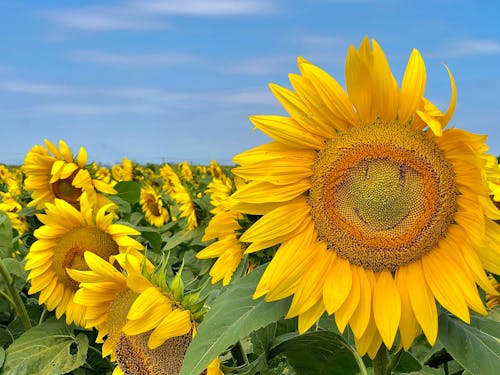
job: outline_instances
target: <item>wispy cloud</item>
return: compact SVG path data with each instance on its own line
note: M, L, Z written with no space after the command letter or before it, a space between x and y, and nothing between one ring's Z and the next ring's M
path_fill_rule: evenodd
M48 14L49 18L61 26L68 28L89 31L106 31L129 30L152 30L165 29L169 27L168 23L151 17L150 15L134 12L133 6L126 3L121 6L117 6L77 8L53 11Z
M54 104L44 104L33 107L32 110L39 112L78 115L100 115L121 113L119 114L128 113L143 113L149 109L143 105L103 105L88 103L56 103Z
M83 50L81 51L75 51L68 53L68 56L75 61L84 62L89 62L97 64L127 67L148 66L146 67L183 64L196 60L195 56L188 54L172 52L141 54L129 54L113 53L105 51L95 50Z
M434 57L444 58L457 57L476 55L489 55L500 54L500 41L491 39L464 39L452 43L443 49L433 54Z
M0 81L0 99L4 94L24 106L27 113L39 112L48 113L83 115L119 115L125 113L132 113L146 115L161 113L174 109L196 109L209 107L222 108L228 106L245 106L249 104L275 104L274 100L268 89L242 88L238 89L188 92L172 91L163 88L147 87L94 87L40 82L18 81Z
M78 90L74 87L67 85L47 83L34 82L22 81L0 81L0 91L5 91L15 93L23 94L44 95L60 95L75 94Z
M167 29L171 25L165 20L165 16L218 17L229 17L249 15L267 14L273 12L277 9L274 0L162 0L134 0L121 3L117 5L79 7L55 10L48 13L48 17L58 25L66 28L89 31L107 31L128 30L133 31Z
M219 17L269 13L275 10L276 7L271 0L186 0L182 1L174 0L147 0L138 2L134 6L139 10L148 13L167 15L176 15L206 17Z

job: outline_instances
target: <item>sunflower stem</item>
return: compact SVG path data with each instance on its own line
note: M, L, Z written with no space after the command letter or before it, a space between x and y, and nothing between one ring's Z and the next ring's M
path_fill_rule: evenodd
M0 258L0 273L4 281L7 286L8 292L11 298L11 302L14 308L24 327L25 331L31 328L31 323L27 311L23 302L21 299L20 295L13 285L13 280L10 274L6 268L2 260Z
M385 346L381 345L374 359L373 358L373 363L374 375L387 375L388 361L387 351Z
M391 357L389 360L386 370L386 374L390 375L392 372L392 371L398 364L404 351L402 350L404 349L400 349L399 351L392 356Z

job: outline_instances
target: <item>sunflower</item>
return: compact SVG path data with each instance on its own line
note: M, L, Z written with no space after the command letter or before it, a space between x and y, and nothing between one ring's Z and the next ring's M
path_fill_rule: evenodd
M28 280L31 280L30 294L40 292L38 303L46 305L49 311L55 310L57 319L65 312L67 324L74 322L79 325L84 325L85 308L74 303L73 297L78 288L78 283L68 275L67 269L71 268L83 270L88 269L84 256L84 252L92 252L106 260L130 247L134 249L143 249L143 245L128 236L141 234L127 225L117 224L112 224L113 214L106 212L110 205L101 207L95 214L85 194L81 195L80 210L76 209L66 201L59 199L55 199L54 203L46 203L46 213L37 215L38 218L44 225L34 231L34 236L38 239L31 246L26 258L25 269L29 271Z
M185 181L193 181L193 173L191 168L188 162L186 161L183 162L183 163L179 165L181 175Z
M115 190L109 185L100 180L93 179L85 167L87 160L87 151L81 146L78 156L74 158L72 152L64 141L59 140L59 149L49 141L44 140L46 147L36 144L27 154L22 168L26 175L25 189L31 191L33 200L27 206L33 206L39 209L43 209L46 203L53 203L56 198L62 199L78 208L80 197L84 191L91 203L101 205L108 204L109 200L97 192L116 194Z
M15 199L10 192L0 192L0 210L6 213L9 218L11 222L12 227L22 234L28 230L29 226L27 222L25 217L20 217L17 213L22 209L22 205Z
M116 165L112 166L111 171L112 176L115 180L119 182L122 181L129 181L133 180L133 166L134 168L132 161L125 157L124 156L121 163Z
M190 310L184 308L171 293L153 283L151 277L145 277L152 274L153 266L140 255L124 253L112 257L111 262L117 262L123 272L118 271L113 264L90 252L85 252L84 256L90 270L84 271L68 269L68 273L72 278L80 283L80 289L76 292L74 302L87 307L85 314L87 328L95 327L98 331L98 341L102 342L105 336L102 352L103 356L110 355L112 361L117 361L121 368L129 372L133 369L143 369L145 373L159 374L174 367L178 370L190 341L195 325L193 316ZM177 350L171 350L178 345Z
M157 227L160 227L166 223L169 219L169 213L168 209L164 205L163 200L161 196L152 186L148 185L144 185L141 189L140 196L140 204L143 212L145 216L147 222Z
M242 229L238 221L242 219L243 215L237 212L229 210L225 206L230 197L232 186L231 180L222 174L219 178L213 178L212 182L208 185L207 193L210 193L210 202L214 207L210 212L215 215L211 219L206 228L202 241L217 240L196 254L196 258L203 259L218 258L210 270L210 275L212 278L212 283L216 283L220 280L223 280L223 286L228 285L234 272L244 255L244 245L237 239L237 233Z
M485 137L455 128L445 129L455 109L456 91L454 80L448 69L452 90L450 105L445 114L424 97L426 71L420 52L412 50L400 88L378 43L365 38L358 49L350 46L345 67L347 92L327 73L304 59L297 59L301 75L289 75L293 91L271 83L270 88L290 116L252 116L251 123L274 140L238 155L233 159L238 165L232 173L248 181L232 195L237 202L232 209L245 213L264 215L238 238L249 243L246 253L280 245L257 286L254 299L264 295L267 302L294 296L286 318L298 317L299 333L305 332L326 312L334 315L339 330L343 332L348 324L353 331L359 355L367 353L373 358L382 344L391 349L399 329L402 346L407 350L421 330L432 345L436 341L438 326L436 300L444 308L466 322L470 322L469 308L481 314L487 313L478 293L476 284L491 293L496 293L483 270L500 273L500 228L492 219L500 219L500 213L490 200L488 182L500 180L498 165L485 172L486 159L494 163L486 152Z

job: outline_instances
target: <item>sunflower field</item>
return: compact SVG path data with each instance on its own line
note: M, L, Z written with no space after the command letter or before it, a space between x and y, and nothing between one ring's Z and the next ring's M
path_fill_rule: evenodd
M298 59L300 74L289 74L292 90L271 83L271 90L290 116L251 116L250 122L272 140L235 156L233 166L174 163L140 165L127 158L110 167L94 163L84 146L72 151L64 140L45 140L26 152L23 166L0 165L0 361L1 374L168 374L172 375L387 374L497 374L500 367L500 204L500 168L496 157L488 153L485 137L449 126L456 104L456 87L450 70L451 94L450 104L444 112L424 96L426 77L425 64L419 52L413 49L399 87L379 44L364 38L359 48L349 47L346 63L346 91L329 74L303 58Z

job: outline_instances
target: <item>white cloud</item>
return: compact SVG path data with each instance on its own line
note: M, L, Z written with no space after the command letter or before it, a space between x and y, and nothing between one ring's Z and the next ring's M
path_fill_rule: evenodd
M76 88L68 85L45 83L34 82L20 81L0 81L0 90L15 93L25 94L42 95L58 95L75 94L77 90Z
M152 30L165 29L169 27L167 23L139 13L133 12L129 5L123 4L123 6L117 7L97 7L77 8L50 12L48 17L60 25L67 28L84 30L89 31L105 31L128 30Z
M156 30L170 28L169 23L165 21L165 16L225 17L262 14L273 12L276 8L274 0L163 0L134 0L120 3L114 6L100 6L60 9L49 12L48 17L60 26L71 29L91 31L143 30Z
M219 16L234 16L252 14L259 14L272 12L275 8L271 1L259 0L186 0L182 1L176 0L147 0L138 2L134 5L140 10L146 13L169 15L200 16L206 16L210 17Z
M466 39L458 41L452 43L444 49L433 54L434 57L438 57L443 58L467 56L478 55L487 55L500 54L500 41L489 39Z
M183 64L196 60L195 56L189 54L177 53L161 53L139 54L123 54L97 50L83 50L70 52L68 55L71 59L82 62L88 62L105 65L109 65L126 67L143 66L151 67L154 66Z
M56 103L52 104L45 104L33 107L32 110L42 112L77 115L96 115L122 113L143 113L148 111L148 108L142 105L104 105L88 103Z

